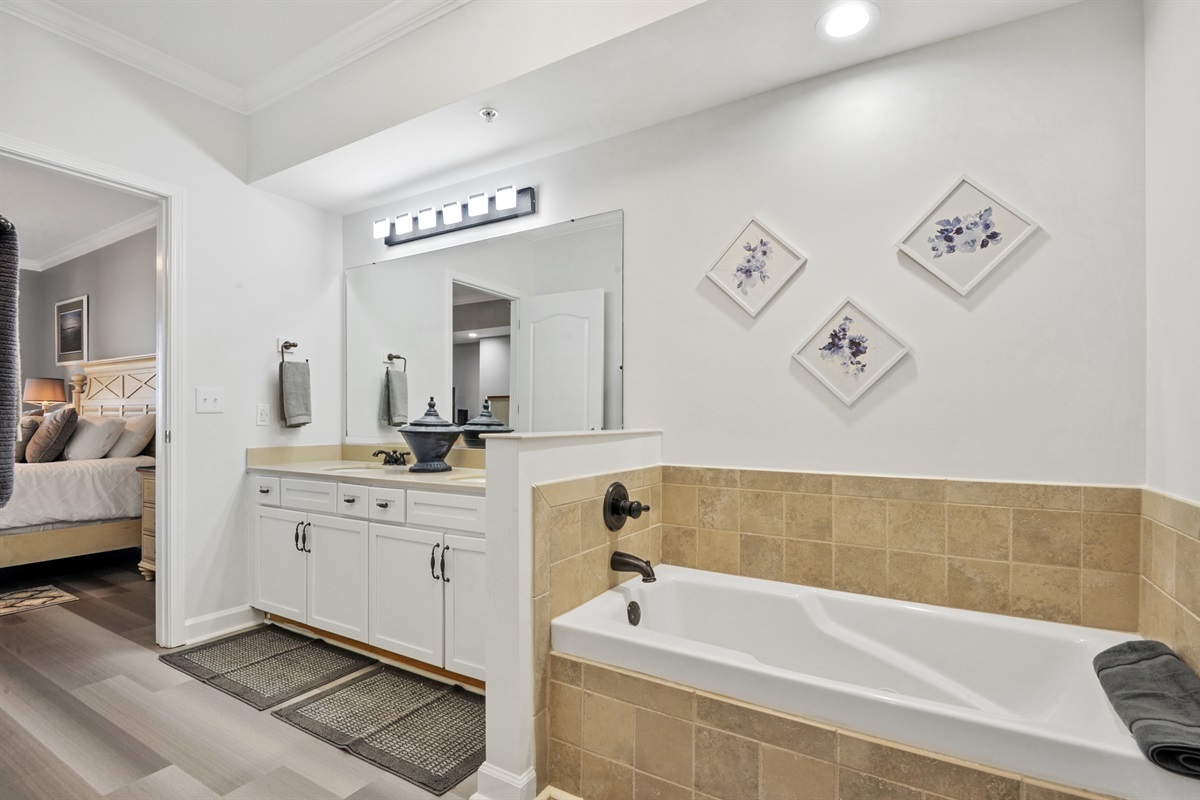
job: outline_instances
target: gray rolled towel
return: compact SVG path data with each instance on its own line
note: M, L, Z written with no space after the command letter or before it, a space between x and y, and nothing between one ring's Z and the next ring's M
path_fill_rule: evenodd
M10 500L14 485L14 458L17 432L21 406L18 313L19 267L18 239L15 226L0 215L0 509Z
M1133 640L1108 648L1095 656L1093 664L1100 682L1117 714L1130 729L1138 745L1149 760L1161 768L1189 777L1200 778L1200 679L1166 644L1151 640Z
M282 417L286 427L296 427L311 423L310 369L307 361L282 361L280 365L280 380Z

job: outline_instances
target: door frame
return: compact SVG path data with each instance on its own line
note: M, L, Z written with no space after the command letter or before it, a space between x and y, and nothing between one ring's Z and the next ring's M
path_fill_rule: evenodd
M0 134L0 154L51 170L150 199L158 203L156 270L156 348L157 376L156 401L158 420L156 435L156 540L155 641L165 648L183 644L185 627L182 518L185 475L181 448L176 446L183 434L183 293L175 288L183 286L185 191L180 187L106 164L5 134Z
M510 321L512 336L516 336L519 325L519 300L526 296L525 292L488 279L446 269L445 298L447 312L445 316L443 339L448 344L445 367L448 383L445 389L445 397L451 397L454 379L453 366L454 335L453 324L454 305L453 298L453 285L457 283L496 295L511 302ZM515 430L519 431L517 411L519 405L519 401L511 403L509 425ZM510 358L510 395L513 391L518 376L516 359ZM452 418L455 412L452 408L450 412Z

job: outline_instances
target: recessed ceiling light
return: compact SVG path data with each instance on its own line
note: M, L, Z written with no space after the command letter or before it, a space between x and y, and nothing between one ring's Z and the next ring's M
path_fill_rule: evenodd
M477 338L478 336L479 335L475 332L469 332L468 331L467 336L471 338Z
M500 115L496 109L489 107L484 107L479 110L479 114L486 123L491 123Z
M819 18L817 25L817 31L827 38L844 40L862 32L872 24L878 15L878 7L865 0L847 0L834 6Z

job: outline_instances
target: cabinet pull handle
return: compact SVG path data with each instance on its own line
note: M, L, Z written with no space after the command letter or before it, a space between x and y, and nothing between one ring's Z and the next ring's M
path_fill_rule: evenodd
M298 522L295 529L294 544L296 551L302 551L300 544L300 531L301 527L304 523L302 522Z
M389 503L384 501L377 501L376 506L382 509L386 509L389 507Z
M445 565L446 554L451 548L447 546L443 548L441 556L440 567L442 574L442 580L445 582L450 582L450 580L446 574L446 563Z
M343 497L343 502L349 504L353 504L356 500L356 498L352 497L345 497L344 499Z
M269 494L270 492L270 488L260 487L258 490L260 494Z
M439 576L435 573L436 556L438 548L442 545L436 544L432 547L431 554L430 565L431 577L435 580L439 580Z
M308 547L307 538L308 529L311 527L311 523L305 523L303 527L302 536L302 550L307 553L311 553L313 551Z

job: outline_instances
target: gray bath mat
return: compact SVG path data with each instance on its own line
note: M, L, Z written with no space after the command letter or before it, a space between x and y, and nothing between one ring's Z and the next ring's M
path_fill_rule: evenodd
M451 686L384 665L338 686L275 712L275 716L440 796L478 769L485 756L485 699L458 686Z
M259 709L271 707L360 669L377 663L374 659L341 649L321 641L273 626L265 626L160 657L163 662L184 672Z
M76 601L77 597L53 586L42 586L12 591L0 594L0 616Z

